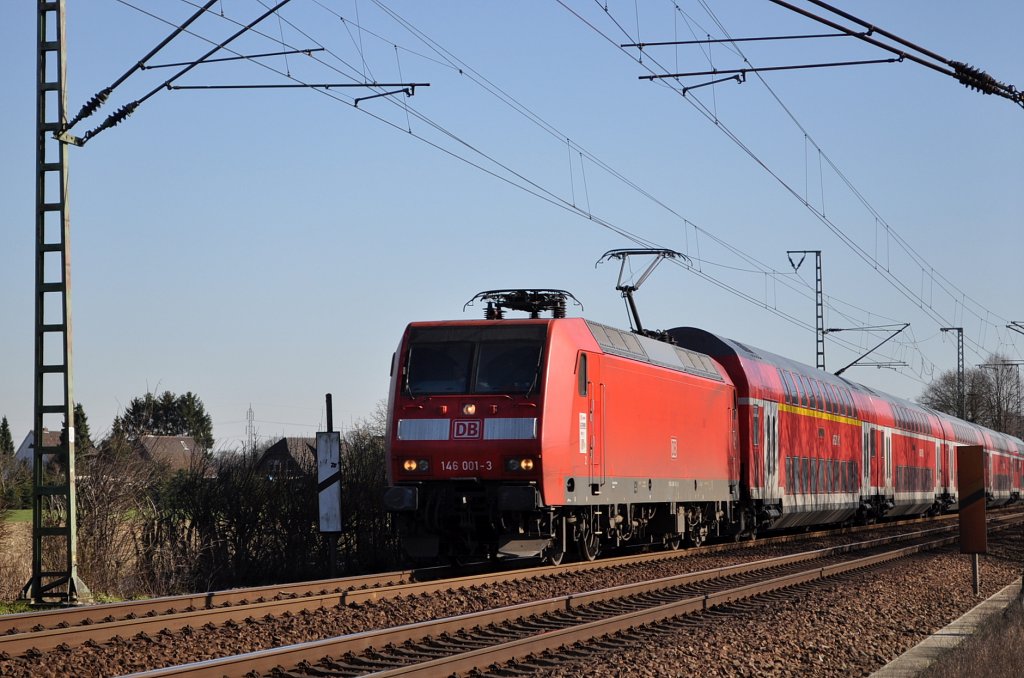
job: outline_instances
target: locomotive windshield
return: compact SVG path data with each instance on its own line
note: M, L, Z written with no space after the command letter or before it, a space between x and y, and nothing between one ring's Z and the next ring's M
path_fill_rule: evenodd
M412 333L407 367L406 390L410 395L466 394L526 394L537 387L543 343L546 329L544 325L486 326L415 328Z

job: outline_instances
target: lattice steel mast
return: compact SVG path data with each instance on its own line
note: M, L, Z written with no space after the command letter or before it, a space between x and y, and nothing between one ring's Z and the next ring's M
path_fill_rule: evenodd
M72 358L71 294L68 195L68 145L55 139L66 121L65 1L37 1L37 53L35 323L32 574L21 595L36 604L55 602L70 604L91 596L78 577L76 544L75 441ZM60 441L53 445L44 432L61 431Z
M795 273L799 268L807 254L815 254L816 272L815 302L816 314L816 368L825 371L825 349L824 338L825 334L824 321L822 266L821 250L804 250L802 251L786 251ZM802 255L799 261L792 260L795 254Z
M966 402L965 379L964 353L963 340L963 327L945 327L939 329L943 332L955 331L957 333L958 351L957 384L957 397L958 417L963 420L966 420Z

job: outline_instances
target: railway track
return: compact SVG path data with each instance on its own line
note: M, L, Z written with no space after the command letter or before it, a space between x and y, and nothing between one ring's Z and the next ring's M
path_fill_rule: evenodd
M623 631L712 610L798 586L811 586L820 581L955 543L959 536L947 527L928 530L719 568L519 604L470 614L366 632L134 674L138 677L188 676L192 678L263 674L283 676L435 676L484 669L493 665L540 654ZM1013 516L995 521L989 530L998 530L1024 522L1024 516Z
M533 590L545 585L547 591L581 590L596 579L607 578L628 581L651 576L642 569L666 561L677 569L684 558L761 547L781 546L789 542L870 532L870 527L777 537L738 544L722 544L689 551L648 553L591 562L435 579L451 572L445 568L400 571L367 577L349 578L203 594L0 617L0 673L4 673L3 659L35 656L54 650L67 653L77 647L99 648L109 640L121 645L175 643L184 637L203 635L217 629L241 628L255 621L278 620L325 611L321 616L331 618L337 614L327 609L374 601L428 601L435 597L460 597L459 592L516 582ZM319 637L384 626L388 620L331 627L328 623L326 633L304 637ZM873 544L874 548L908 537L895 535L860 544L833 547L836 553ZM938 538L945 534L955 539L955 524L919 531L918 538ZM375 637L376 630L353 634L358 637ZM408 608L409 602L395 602L390 609ZM763 569L779 559L768 559L755 569ZM216 656L225 652L199 652L196 656ZM112 646L103 651L115 656L120 650ZM577 581L568 578L575 574L585 578ZM910 529L905 524L895 530Z
M87 641L102 642L116 637L232 622L268 615L294 614L298 612L441 591L447 589L468 588L496 583L599 570L704 555L882 530L902 530L921 523L950 522L957 516L942 516L930 519L916 519L895 524L881 524L776 536L754 541L720 543L683 551L662 551L607 558L594 561L512 570L488 568L483 573L451 577L457 570L447 567L411 569L371 575L238 589L0 616L0 653L16 656L31 648L44 651L63 645L74 646Z

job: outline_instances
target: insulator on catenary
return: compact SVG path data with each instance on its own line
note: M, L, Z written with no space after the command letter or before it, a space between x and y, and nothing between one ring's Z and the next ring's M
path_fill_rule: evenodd
M999 87L999 83L991 76L980 69L961 62L952 62L951 64L959 81L967 87L988 94L992 94L996 92Z
M110 95L112 90L108 87L96 94L85 103L77 115L65 126L65 130L70 128L85 118L90 116L94 113L106 102Z
M88 140L100 132L117 125L131 115L140 104L140 101L134 101L123 106L114 113L109 116L103 123L96 128L90 131L84 136L84 140Z

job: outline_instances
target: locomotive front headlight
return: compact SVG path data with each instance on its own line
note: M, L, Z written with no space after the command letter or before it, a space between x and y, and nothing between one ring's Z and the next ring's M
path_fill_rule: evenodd
M463 405L462 409L462 413L467 416L475 415L476 411L476 404L468 403Z
M518 471L519 469L520 459L516 458L511 458L506 461L506 469L509 471Z
M418 465L416 460L412 459L406 459L403 463L403 469L408 472L412 472L417 470Z
M534 465L533 459L525 458L521 460L519 465L521 470L525 471L529 471L533 469Z
M418 471L425 472L429 470L429 461L425 459L418 460Z

